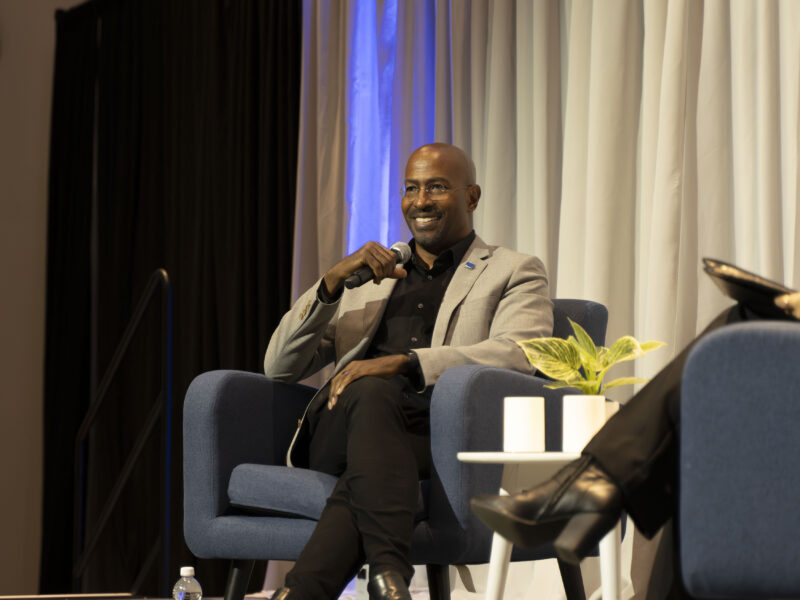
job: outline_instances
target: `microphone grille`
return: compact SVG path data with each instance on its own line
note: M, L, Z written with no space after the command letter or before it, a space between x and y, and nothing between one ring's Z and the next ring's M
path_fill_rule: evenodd
M412 253L410 246L404 242L397 242L390 247L398 253L400 259L398 262L402 264L406 263L407 261L411 259Z

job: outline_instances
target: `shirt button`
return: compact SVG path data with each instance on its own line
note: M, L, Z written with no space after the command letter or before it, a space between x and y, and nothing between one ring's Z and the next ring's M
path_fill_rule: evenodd
M417 306L418 309L423 309L424 306L423 303L419 303Z
M412 337L411 340L414 344L415 343L418 341L418 338L416 337Z
M432 280L433 276L432 278L432 275L427 275L427 280Z

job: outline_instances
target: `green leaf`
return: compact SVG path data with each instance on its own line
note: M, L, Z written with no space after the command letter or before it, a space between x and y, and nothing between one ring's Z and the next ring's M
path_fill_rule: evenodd
M596 373L602 369L598 361L598 349L591 338L585 330L577 323L568 318L568 320L576 336L570 336L568 339L579 351L584 372L587 379L592 380L596 380Z
M588 353L585 348L581 346L578 340L574 336L570 336L567 340L576 350L578 352L580 360L584 373L588 379L594 379L595 373L600 369L596 357L596 353Z
M517 342L532 365L547 376L555 380L568 382L574 379L582 379L580 371L581 362L578 351L570 343L563 339L550 337L552 338L537 338Z
M577 323L568 318L568 320L575 334L575 338L580 349L588 356L594 359L597 359L598 351L596 346L591 338L585 330Z
M648 341L641 344L640 346L644 354L650 351L666 345L664 342L658 341Z
M602 365L605 365L607 361L607 357L609 350L608 348L602 346L598 348L598 355L597 360L598 364L602 369Z
M632 360L638 356L644 355L640 345L636 339L628 335L620 338L608 349L608 353L604 357L602 367L604 371L608 370L610 367L619 362Z
M636 377L623 377L612 380L605 385L603 389L607 390L613 387L624 385L632 385L638 383L645 383L649 380L645 379Z

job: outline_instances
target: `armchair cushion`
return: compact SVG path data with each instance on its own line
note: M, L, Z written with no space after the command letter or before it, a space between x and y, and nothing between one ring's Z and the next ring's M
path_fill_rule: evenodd
M266 513L278 516L291 516L317 520L335 486L338 479L332 475L307 469L255 464L242 464L233 469L228 487L228 494L231 506L249 511Z
M318 520L329 496L333 491L338 478L329 474L304 468L254 464L242 464L233 469L228 487L228 497L232 507L252 513ZM421 481L415 522L419 522L427 518L427 508L429 481Z

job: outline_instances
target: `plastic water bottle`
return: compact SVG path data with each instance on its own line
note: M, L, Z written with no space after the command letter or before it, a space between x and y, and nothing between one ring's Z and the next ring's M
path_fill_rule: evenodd
M173 588L172 594L173 600L201 600L202 596L202 589L199 583L194 577L194 568L190 566L185 566L180 569L181 578L176 583Z

